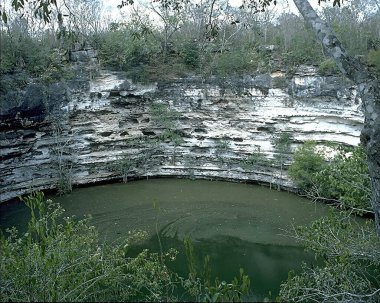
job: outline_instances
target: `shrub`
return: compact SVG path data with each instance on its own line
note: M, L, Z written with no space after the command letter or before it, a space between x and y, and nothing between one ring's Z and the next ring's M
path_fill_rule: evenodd
M331 59L327 59L325 60L319 64L319 73L323 76L331 75L335 74L339 71L337 66L335 62Z
M49 200L45 201L42 193L34 193L23 199L32 214L25 234L20 235L14 227L6 231L10 234L6 237L1 231L0 242L0 301L75 301L123 301L138 302L172 301L176 302L180 299L173 293L178 286L190 296L189 300L240 301L249 290L249 278L240 269L240 275L230 283L217 280L212 284L208 278L191 273L185 279L169 269L166 264L176 259L177 251L173 249L156 253L144 249L134 257L128 255L128 249L133 243L146 239L146 232L134 231L119 245L100 244L97 229L89 224L90 217L77 221L72 217L61 217L64 211L59 204ZM194 250L188 241L185 248ZM193 257L191 262L196 262Z
M159 53L160 47L158 43L150 36L140 38L136 38L132 36L128 29L118 29L118 30L106 32L100 35L96 39L96 44L98 51L98 58L103 65L112 67L127 71L131 68L137 66L150 63L154 56Z
M326 163L322 155L316 151L316 143L312 141L308 141L295 152L292 165L289 168L289 175L299 188L304 191L310 189L315 183L315 174L320 171L326 167Z
M200 62L199 49L198 44L194 41L186 41L183 45L181 50L180 53L183 60L186 65L192 68L195 68L199 66Z
M374 223L370 221L360 225L348 215L334 211L327 216L313 222L308 226L295 228L291 235L300 241L305 245L307 249L315 252L317 258L323 261L321 265L313 268L303 265L303 271L299 274L290 273L286 282L281 285L280 295L281 301L288 302L379 302L380 296L379 290L380 272L380 241L373 228Z
M370 204L371 193L370 180L367 159L364 149L360 146L353 148L349 148L340 146L336 148L336 154L326 167L320 171L315 176L315 180L318 185L320 194L325 197L337 200L341 207L344 208L353 209L356 213L360 214L371 211Z
M373 50L368 53L367 61L374 73L377 77L380 77L380 49L376 50Z
M362 147L360 146L354 148L330 145L335 154L330 161L326 161L322 152L316 149L316 144L312 142L306 142L301 148L297 150L294 156L294 161L289 169L289 175L297 185L309 198L317 200L322 200L336 204L343 208L351 209L358 214L362 214L366 212L371 212L369 201L371 196L369 172L366 155Z
M236 50L227 51L221 54L216 54L214 58L211 63L211 73L215 75L224 77L226 76L247 73L254 73L257 69L262 60L259 54L251 50L247 49L234 49Z
M31 212L31 216L26 233L19 236L14 228L9 230L10 234L6 239L3 235L0 240L1 252L0 274L2 278L0 283L1 289L1 301L134 301L141 300L154 301L171 299L171 294L167 288L171 286L171 276L165 264L161 263L158 255L144 250L136 258L126 258L129 239L122 245L112 247L99 243L97 232L94 227L89 225L89 218L77 221L69 217L59 220L63 210L59 205L49 200L45 202L41 193L35 193L24 199Z

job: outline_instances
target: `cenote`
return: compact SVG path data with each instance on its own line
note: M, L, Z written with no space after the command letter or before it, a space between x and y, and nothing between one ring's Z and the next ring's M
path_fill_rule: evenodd
M180 252L176 261L171 265L173 270L186 276L187 266L183 243L184 237L190 237L194 245L197 261L201 262L206 255L210 256L212 275L228 282L239 273L239 268L243 268L251 280L252 295L248 300L262 300L270 294L272 299L278 295L280 283L286 279L290 270L299 270L303 261L310 264L316 262L313 255L305 252L292 238L284 235L292 225L303 225L326 214L327 207L289 193L270 189L262 186L218 181L171 179L152 179L131 182L124 184L102 185L77 189L64 197L51 197L62 204L66 216L73 215L80 218L87 214L92 214L92 224L97 227L102 239L109 242L121 241L132 230L146 230L150 238L145 242L131 249L131 253L139 251L142 247L159 252L157 229L164 250L174 247ZM1 229L14 225L22 229L27 220L28 212L25 206L20 203L1 205Z

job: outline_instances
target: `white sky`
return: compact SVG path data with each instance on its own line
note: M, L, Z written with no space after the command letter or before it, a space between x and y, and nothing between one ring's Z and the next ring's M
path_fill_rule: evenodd
M105 13L107 17L107 22L115 22L125 20L125 14L128 10L128 7L126 7L121 10L117 8L117 5L121 4L121 0L101 0L103 3ZM276 15L286 12L290 12L299 15L298 11L293 2L293 0L277 0L277 5L275 6L272 5L268 8L273 10ZM323 2L319 5L317 0L308 0L314 9L317 11L321 10L324 7L331 7L333 0ZM229 0L230 5L238 7L242 4L242 0ZM135 0L135 3L148 3L153 0ZM350 1L357 1L355 0L344 0L343 5L349 5ZM189 0L192 2L200 2L200 0ZM124 18L123 16L122 12L124 12ZM366 0L369 1L374 1L372 0Z
M116 7L121 3L121 0L102 0L103 2L105 12L110 15L111 18L116 20L120 18L121 19L122 17L120 11L121 10ZM280 11L285 11L292 12L298 14L298 12L292 0L277 0L278 4L274 7ZM243 0L229 0L229 2L232 6L236 6L237 7L241 5L242 1ZM310 0L310 2L313 6L315 9L318 5L318 0ZM150 0L135 0L135 2L147 2ZM190 0L190 1L195 2L200 2L195 0ZM123 8L124 12L128 8Z

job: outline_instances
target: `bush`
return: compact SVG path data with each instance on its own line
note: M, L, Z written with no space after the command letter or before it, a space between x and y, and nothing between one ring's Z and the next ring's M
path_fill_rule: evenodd
M215 54L214 58L210 64L211 73L214 75L223 77L232 75L248 73L252 73L256 72L257 68L262 61L260 55L253 51L248 49L235 49L230 51L226 51L221 54Z
M309 198L317 200L322 200L336 204L343 208L352 209L355 213L360 214L371 212L370 203L371 192L370 187L370 180L366 155L362 147L360 146L352 148L333 145L330 146L335 154L331 160L327 162L325 159L322 151L316 149L316 144L312 142L306 142L301 148L296 151L293 162L289 169L289 175L297 185Z
M315 183L315 175L320 171L326 167L326 163L323 156L317 152L316 147L316 143L312 141L308 141L295 152L294 156L294 160L289 169L289 175L291 178L301 190L306 191L310 189Z
M380 77L380 49L378 50L373 50L368 53L367 61L369 66L370 66L374 73L377 77Z
M361 214L371 211L370 203L371 193L371 188L370 181L367 158L363 148L360 146L353 148L346 148L341 146L336 149L336 155L325 169L316 174L316 181L319 186L319 191L326 197L337 200L342 208L353 209L356 213Z
M166 263L176 260L177 251L173 249L158 253L153 253L145 249L133 257L128 255L128 248L133 244L146 238L146 233L134 230L123 243L113 246L100 243L96 229L89 224L90 217L77 221L70 217L61 218L64 211L59 205L50 200L44 201L43 193L33 193L23 200L30 209L31 215L27 230L23 235L19 235L15 228L8 229L9 236L5 237L2 232L0 239L0 301L39 301L43 302L60 301L124 301L136 302L141 301L179 301L174 292L178 286L189 295L189 299L221 301L240 301L249 288L249 280L241 269L239 277L229 283L216 281L212 283L205 277L199 277L193 271L188 278L182 278L167 267ZM192 247L187 241L186 248L193 251ZM190 262L195 262L193 257Z
M51 50L51 51L46 59L46 66L45 70L41 73L40 77L43 82L49 84L55 83L64 80L69 80L74 77L74 73L70 70L68 65L65 64L62 60L62 55L60 54L58 49Z
M281 301L288 302L379 302L380 296L380 242L374 228L374 223L370 221L365 224L359 226L349 215L330 211L330 215L315 221L309 226L295 228L291 235L295 237L305 245L308 250L312 250L323 263L319 266L312 268L303 265L303 272L297 275L291 272L286 282L281 285L280 295Z
M183 45L182 49L180 52L180 54L183 59L184 63L188 66L192 68L196 68L199 67L200 61L199 50L197 42L193 41L186 41Z
M160 47L158 43L150 36L140 38L136 38L132 36L128 29L118 29L118 30L106 32L100 35L96 39L96 44L98 51L98 58L103 65L126 71L133 67L150 63L153 58L159 53Z
M322 76L326 76L335 74L339 72L338 68L335 62L331 59L327 59L325 60L319 64L319 72Z
M58 223L63 210L60 206L50 200L44 201L42 193L35 193L24 200L31 211L31 217L26 234L19 236L14 228L10 231L10 236L6 238L2 236L0 240L1 252L0 274L2 278L0 283L1 289L1 301L132 301L143 300L153 301L170 299L171 294L167 288L171 283L171 276L166 266L160 260L159 256L145 250L134 258L126 258L129 239L122 245L113 247L99 243L97 232L94 227L89 225L89 218L77 221L68 217L64 218L62 223Z

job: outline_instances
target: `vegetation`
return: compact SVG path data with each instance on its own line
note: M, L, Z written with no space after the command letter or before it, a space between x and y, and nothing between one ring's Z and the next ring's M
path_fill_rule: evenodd
M125 155L127 154L123 155L117 159L116 163L110 166L110 170L118 172L121 176L124 183L128 183L128 176L132 170L136 168L136 167L139 163L138 159L133 159L131 155Z
M263 167L267 166L271 166L271 162L268 158L267 160L265 153L262 152L260 146L255 146L254 151L248 156L243 165L243 167L247 170L251 170L255 168Z
M335 204L344 209L349 209L358 214L363 214L371 212L371 208L369 203L371 196L370 180L366 156L362 146L352 148L340 146L333 144L318 149L316 142L307 142L295 152L294 161L289 169L289 175L296 183L304 194L311 199L324 201L330 203ZM327 154L334 154L331 159L326 160Z
M380 78L380 50L371 50L368 54L367 58L368 62L368 64L373 71L375 75L379 78Z
M44 200L43 194L36 192L23 199L30 210L31 216L27 231L20 235L15 228L8 230L9 236L1 234L0 243L0 301L7 301L110 301L155 301L179 301L178 288L182 293L180 297L184 296L190 300L217 302L226 301L241 301L249 289L249 279L241 269L239 276L230 283L217 280L211 281L210 277L197 273L193 247L189 240L184 241L189 261L190 273L188 277L181 277L167 267L167 263L175 260L178 252L173 249L156 253L145 249L135 256L128 256L128 248L133 244L146 238L146 233L134 230L121 244L111 245L100 243L96 229L90 225L90 217L80 220L69 217L62 217L64 210L56 203L50 200ZM207 263L203 268L209 268Z
M274 164L280 167L280 179L282 179L283 175L284 165L285 167L286 161L290 161L291 147L292 139L292 135L288 133L281 133L272 137L272 143L274 146L275 155L274 158ZM278 184L278 190L280 190L280 184Z
M300 189L304 191L311 188L315 183L315 175L327 166L326 162L322 154L316 150L316 143L312 141L307 141L294 153L293 162L289 168L289 175Z
M303 264L303 272L297 276L292 271L286 282L282 284L280 294L281 300L288 302L378 302L380 298L380 242L373 227L373 222L368 222L364 225L358 223L347 213L331 211L329 215L313 222L308 226L295 228L290 236L295 236L307 249L312 250L323 263L315 268L311 268Z
M21 1L14 1L13 5L18 5L18 10L5 14L8 22L1 24L0 74L23 70L30 75L49 81L56 81L64 76L69 77L70 73L61 57L67 55L74 43L92 45L98 50L99 58L102 65L125 71L137 81L147 82L173 78L189 73L197 73L205 77L214 76L224 77L236 74L251 74L267 72L281 68L292 72L299 64L312 64L318 66L322 75L327 75L336 72L335 64L326 57L320 43L312 38L311 30L300 17L289 13L278 14L274 7L266 7L266 11L259 13L248 6L239 9L223 2L218 3L220 9L214 8L212 0L205 1L200 4L183 1L152 1L150 6L144 6L138 2L121 6L122 13L128 5L130 13L126 21L110 22L109 16L102 13L102 4L98 1L81 1L66 0L64 4L53 4L47 19L46 14L39 14L43 19L33 18L33 11L44 11L30 1L20 6ZM357 1L348 7L333 7L325 8L321 11L323 18L335 31L338 37L346 47L350 54L363 56L376 74L378 69L378 50L379 12L372 9L371 3ZM82 8L82 13L76 13L78 7Z
M73 7L88 3L84 1L65 1L65 6L59 6L56 1L11 1L17 12L7 14L1 9L0 57L0 75L19 73L16 81L4 82L7 89L19 89L31 78L48 84L71 76L65 63L67 54L74 42L96 46L102 64L126 72L138 81L152 81L163 80L189 73L197 73L205 77L213 76L224 77L234 74L271 72L280 68L291 72L301 64L311 64L319 67L321 75L335 74L338 60L328 59L321 45L323 41L310 39L311 29L299 16L284 13L278 18L268 9L261 15L249 5L240 11L222 2L216 11L213 0L195 4L184 1L152 1L151 12L134 4L132 16L125 22L108 24L101 21L99 11L78 9L83 15L73 13ZM230 284L217 281L202 280L193 265L189 265L190 277L182 278L169 271L163 260L163 254L156 254L145 250L136 257L127 257L129 240L122 246L111 247L99 244L96 232L88 223L88 219L76 221L71 218L59 219L62 209L49 200L45 205L41 193L25 199L32 216L27 233L20 235L13 228L8 238L1 237L1 299L5 301L98 301L111 300L148 301L177 300L174 290L179 285L196 300L220 301L241 299L249 283L243 272ZM304 267L304 273L290 277L283 285L280 295L284 301L360 301L377 302L379 298L379 240L370 227L356 226L350 218L333 215L314 222L310 227L294 229L295 236L302 241L324 261L324 266L315 268ZM334 147L335 157L326 160L325 154L313 143L307 143L296 152L289 174L308 197L333 203L359 214L370 212L370 180L366 156L362 147L352 149ZM371 77L379 79L379 10L373 10L368 1L353 1L349 7L323 9L321 13L324 20L342 42L349 55L361 57L369 67ZM167 108L152 109L164 131L161 138L173 142L173 163L176 147L182 139ZM63 162L58 153L59 174L63 189L71 189L70 175L71 169L70 162ZM282 172L288 141L277 138L273 143L279 150L277 160ZM368 144L367 149L372 171L376 173L376 154L376 144ZM265 161L257 153L246 160L249 165L259 165ZM127 178L129 166L128 158L120 173ZM152 12L159 17L160 25L154 23L151 18ZM164 253L168 259L174 258L175 251ZM42 21L31 17L34 11L42 17ZM191 245L187 243L187 252L191 261ZM41 23L52 20L51 16L57 17L48 25ZM26 5L38 5L27 10ZM362 98L365 106L369 98ZM370 77L359 77L361 82ZM228 149L221 145L220 150Z
M158 136L160 141L168 141L173 143L172 154L172 164L175 164L176 148L184 141L179 130L177 128L177 123L179 118L179 114L175 111L171 109L168 105L164 104L154 104L151 108L152 119L156 126L162 129L162 133Z
M53 135L54 143L50 150L51 162L56 172L56 187L59 195L70 193L72 190L72 173L74 158L74 152L70 145L73 139L67 132L62 124L62 121L58 121L62 117L58 117L58 119L52 123Z
M329 59L327 59L325 60L319 64L319 73L324 76L333 75L338 73L339 72L338 68L333 60Z

